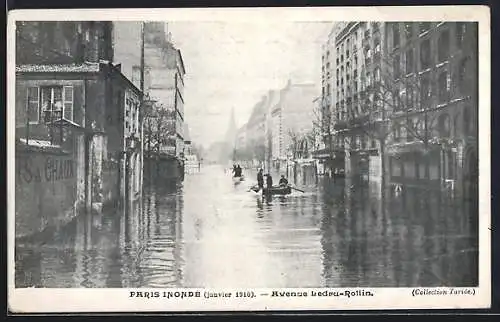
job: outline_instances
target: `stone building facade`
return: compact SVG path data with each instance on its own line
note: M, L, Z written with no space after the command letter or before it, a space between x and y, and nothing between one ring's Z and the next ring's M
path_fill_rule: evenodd
M401 104L401 109L393 111L391 117L394 127L389 146L389 168L391 180L408 184L429 180L454 191L461 191L468 195L477 190L478 136L477 118L478 104L478 37L477 24L468 22L412 22L404 23L388 23L386 47L393 57L395 76L407 84L402 86L401 96L408 104Z
M396 184L427 184L431 183L454 190L459 186L472 191L476 189L477 173L477 63L477 25L473 23L453 22L351 22L335 24L328 40L324 45L322 110L323 120L328 125L333 143L329 149L332 156L339 152L344 156L345 173L354 177L368 178L372 181L380 181L383 177Z
M16 162L18 171L16 181L16 236L30 235L51 226L59 225L71 219L81 211L100 210L107 204L122 203L126 191L139 192L142 170L137 151L126 144L140 145L141 136L137 131L141 121L139 110L141 97L140 91L112 64L113 54L111 39L113 24L106 22L26 22L16 25ZM129 179L136 184L128 190L123 183ZM127 137L133 126L135 137L131 140ZM28 198L34 202L20 202Z

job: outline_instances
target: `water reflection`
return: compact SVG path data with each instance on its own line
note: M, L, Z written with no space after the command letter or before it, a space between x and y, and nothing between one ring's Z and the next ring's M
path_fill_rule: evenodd
M347 179L334 182L327 178L321 178L317 185L301 178L303 193L295 191L292 195L267 198L248 191L255 173L246 171L247 181L233 186L231 177L218 166L203 168L201 173L186 177L184 184L175 187L159 186L146 188L142 202L131 204L127 210L108 211L101 216L90 214L83 215L61 229L18 241L16 245L16 283L19 287L266 287L441 286L474 286L478 282L477 205L459 202L435 191L408 188L400 195L382 191L376 182L362 186Z

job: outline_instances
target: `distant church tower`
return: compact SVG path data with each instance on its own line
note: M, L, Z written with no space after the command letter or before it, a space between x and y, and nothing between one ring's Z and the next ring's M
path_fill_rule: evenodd
M225 139L226 143L232 147L234 147L234 145L236 138L236 134L237 130L236 125L234 111L234 106L231 110L231 111L228 128Z

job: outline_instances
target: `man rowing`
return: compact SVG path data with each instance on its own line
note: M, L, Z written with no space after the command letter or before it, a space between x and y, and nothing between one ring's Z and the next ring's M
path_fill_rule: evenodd
M287 187L288 185L288 181L283 174L282 176L281 174L281 177L279 181L279 186L282 187Z

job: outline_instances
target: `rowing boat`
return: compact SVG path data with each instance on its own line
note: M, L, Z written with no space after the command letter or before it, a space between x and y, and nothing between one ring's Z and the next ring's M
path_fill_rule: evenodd
M276 186L274 186L270 188L264 187L262 190L263 194L266 195L286 195L291 194L292 190L293 189L289 186L285 187ZM254 191L255 192L259 192L260 190L258 186L255 186L250 189Z

